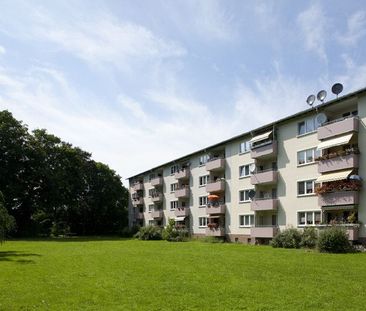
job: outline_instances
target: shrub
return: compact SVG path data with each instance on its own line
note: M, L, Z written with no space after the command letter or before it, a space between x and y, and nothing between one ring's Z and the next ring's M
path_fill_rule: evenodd
M162 238L165 240L169 241L180 242L187 241L189 236L189 232L185 229L180 227L179 228L175 226L175 222L174 219L170 219L167 226L166 227L163 231L162 234Z
M353 249L348 239L345 229L338 227L334 226L326 229L320 232L318 242L318 248L320 252L337 253L343 253L352 252Z
M301 243L301 247L312 248L314 248L316 245L318 236L317 233L316 229L312 227L305 227L303 233L302 232Z
M285 229L284 231L280 232L273 238L272 242L272 246L276 248L276 247L289 248L299 248L301 243L301 234L298 230L293 228L288 228L290 229Z
M13 230L15 230L16 225L14 217L8 214L8 213L4 205L4 201L2 193L0 191L0 243L1 243L5 240L7 233Z
M224 243L224 239L223 239L216 237L211 236L207 236L200 239L200 241L207 243Z
M162 229L156 226L150 226L152 225L149 226L141 227L134 237L135 237L141 240L161 240L162 238Z
M126 238L130 238L134 236L139 230L140 227L136 226L134 226L130 228L128 227L123 228L119 233L120 236Z

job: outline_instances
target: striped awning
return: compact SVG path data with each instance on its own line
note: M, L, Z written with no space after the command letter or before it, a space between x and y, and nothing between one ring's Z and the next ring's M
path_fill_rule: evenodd
M270 132L267 132L263 134L253 137L249 142L252 144L256 142L258 142L264 140L269 139L269 138L273 131L268 131Z
M180 217L176 217L175 220L177 222L184 221L186 217L187 216L178 216Z
M353 171L352 169L350 170L340 171L340 172L324 174L317 178L315 182L317 183L335 181L339 180L343 180L347 179L352 173Z
M344 145L349 143L352 138L353 134L352 133L343 136L327 140L321 142L317 147L318 150L321 150L333 147L338 146Z

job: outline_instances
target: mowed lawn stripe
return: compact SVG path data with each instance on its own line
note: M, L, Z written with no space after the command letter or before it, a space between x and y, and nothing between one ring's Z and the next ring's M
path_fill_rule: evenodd
M249 246L237 244L214 244L197 242L173 243L162 241L143 241L111 239L77 239L73 240L17 241L8 241L0 247L0 310L213 310L360 310L364 310L364 301L366 269L366 254L321 254L313 251L276 249L264 246Z

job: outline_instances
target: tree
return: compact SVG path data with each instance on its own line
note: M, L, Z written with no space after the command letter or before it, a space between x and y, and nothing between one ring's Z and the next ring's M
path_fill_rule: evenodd
M3 195L0 191L0 243L1 243L5 240L6 236L7 233L15 228L15 221L13 217L9 215L5 207L4 206L4 200Z

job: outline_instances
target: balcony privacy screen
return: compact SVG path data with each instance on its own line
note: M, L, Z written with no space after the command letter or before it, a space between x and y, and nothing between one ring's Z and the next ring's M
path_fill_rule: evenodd
M319 177L316 179L316 183L327 182L333 181L344 180L348 178L351 173L353 172L352 168L351 170L347 170L334 173L324 174Z
M347 135L323 141L318 145L317 149L320 150L321 150L337 146L339 146L347 144L351 141L353 134L347 134Z

